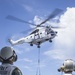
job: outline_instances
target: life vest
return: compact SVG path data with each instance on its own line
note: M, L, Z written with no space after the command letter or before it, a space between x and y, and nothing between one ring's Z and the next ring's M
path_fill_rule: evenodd
M10 64L3 64L1 65L0 66L0 75L12 75L13 72L17 67ZM21 75L20 73L19 75Z

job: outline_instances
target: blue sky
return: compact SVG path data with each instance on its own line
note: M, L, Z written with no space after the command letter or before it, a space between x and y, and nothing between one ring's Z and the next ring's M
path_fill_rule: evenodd
M68 27L64 29L60 29L56 31L58 31L58 36L55 38L54 38L52 43L46 42L41 45L41 75L59 75L62 73L58 73L57 69L61 66L64 60L67 59L71 58L74 59L75 55L75 46L74 48L75 40L75 34L74 36L75 28L75 0L30 0L0 0L0 48L1 48L5 46L11 46L7 40L12 34L16 40L16 38L21 36L20 32L24 31L31 28L30 25L23 23L18 22L9 20L6 19L6 16L11 15L17 17L26 21L30 21L34 23L37 23L39 18L40 22L42 20L40 19L45 19L55 8L59 8L63 10L64 12L65 13L61 14L60 21L59 25ZM36 74L37 64L38 52L38 48L34 45L32 48L29 44L25 43L21 45L14 46L14 48L18 56L18 61L14 64L20 68L23 74L23 75L27 74L28 75L34 75Z

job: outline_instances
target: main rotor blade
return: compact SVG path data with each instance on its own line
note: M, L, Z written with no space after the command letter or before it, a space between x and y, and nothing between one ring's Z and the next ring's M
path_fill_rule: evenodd
M36 28L31 28L29 29L28 29L24 31L20 32L23 34L29 33L30 32Z
M42 22L37 26L39 26L43 24L49 20L55 17L62 12L62 10L57 8L57 9L54 10L47 19Z
M56 26L58 27L54 26L56 27L52 26L50 27L53 28L57 28L55 29L64 28L66 27L62 27L58 26L60 27Z
M35 24L25 21L16 17L9 15L5 18L7 19L20 22L29 24L34 25L35 25Z

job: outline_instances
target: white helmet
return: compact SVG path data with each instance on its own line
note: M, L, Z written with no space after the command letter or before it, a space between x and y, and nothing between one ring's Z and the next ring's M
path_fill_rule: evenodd
M74 61L70 59L68 59L64 61L64 67L67 68L73 68L74 64L73 65Z
M58 69L59 72L62 71L66 73L72 72L75 71L75 61L72 60L72 59L68 59L64 61L63 66L60 66L62 67Z
M3 47L0 52L0 62L8 61L12 62L15 62L17 60L17 56L13 48L9 47L5 46L7 47Z

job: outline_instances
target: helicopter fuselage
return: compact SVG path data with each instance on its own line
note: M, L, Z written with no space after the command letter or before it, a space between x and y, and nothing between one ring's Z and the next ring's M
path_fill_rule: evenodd
M34 44L40 46L40 44L46 41L48 41L52 42L52 39L56 36L57 32L53 30L49 27L38 27L32 31L27 37L24 37L18 40L14 41L11 39L10 38L10 43L13 45L21 44L26 42L30 44L32 47L33 45Z
M37 45L49 40L53 39L56 35L56 32L54 31L50 28L41 27L39 28L38 28L30 34L29 38L31 39L32 43ZM35 32L35 33L34 34L34 32ZM27 36L27 38L28 38L28 37Z
M16 17L9 15L6 17L7 19L20 22L29 24L35 26L36 26L34 30L27 36L15 41L14 41L11 39L9 39L9 42L13 45L21 44L27 42L25 43L29 43L32 47L33 44L39 45L37 46L40 47L40 44L46 41L48 41L52 42L52 40L56 35L58 33L51 28L57 28L59 27L54 27L51 25L47 26L43 26L43 24L44 24L48 21L54 18L64 10L62 10L57 8L47 17L49 18L47 18L40 23L38 24L34 24L30 22L25 21Z

